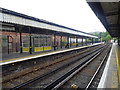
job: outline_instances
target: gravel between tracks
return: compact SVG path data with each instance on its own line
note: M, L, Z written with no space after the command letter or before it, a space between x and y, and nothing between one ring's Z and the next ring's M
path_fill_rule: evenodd
M44 69L40 71L35 71L37 72L27 74L27 76L22 76L24 77L17 78L8 82L4 84L3 85L3 89L4 87L7 88L5 87L10 88L20 84L21 83L25 82L26 80L30 80L31 78L39 76L46 73L59 67L62 65L72 61L72 59L68 59L70 60L63 61L62 63L58 63ZM64 70L63 73L65 73ZM48 61L47 63L49 63ZM89 51L89 48L88 49ZM78 58L78 57L77 56L77 58ZM46 64L46 63L45 62L45 64ZM73 64L73 66L74 66L74 65ZM69 69L68 68L68 70L69 70ZM61 73L60 74L61 76ZM54 76L54 78L55 78L55 77Z
M43 88L47 86L47 85L61 76L66 73L66 70L68 72L69 71L75 67L76 66L83 62L91 56L92 55L89 55L85 57L86 58L81 59L75 63L74 63L71 65L70 65L67 67L63 69L58 72L53 73L55 74L49 75L49 77L46 77L40 80L38 80L35 82L33 83L35 84L31 84L28 86L24 88ZM91 54L94 55L94 54L95 53ZM76 59L75 57L74 60Z
M93 60L94 61L89 64L84 68L76 75L73 77L63 85L59 88L71 88L73 84L74 85L75 85L79 88L85 88L88 84L94 74L98 67L101 62L101 61L105 54L106 50L104 50L101 54L100 56ZM94 82L94 85L92 85L92 88L96 88L99 82L101 76L104 69L104 67L102 67L99 73L99 75L96 75L99 77L95 79L97 80ZM105 64L104 65L105 67Z

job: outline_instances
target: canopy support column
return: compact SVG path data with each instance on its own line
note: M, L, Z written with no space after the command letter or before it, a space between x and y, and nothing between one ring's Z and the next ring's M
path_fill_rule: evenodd
M87 37L85 40L86 46L87 44Z
M29 44L29 53L32 54L32 41L31 32L31 28L29 26L29 41L30 39Z
M70 45L69 40L69 36L67 36L67 43L65 47L65 48L69 48L69 43Z
M22 29L23 28L19 27L20 35L20 53L23 53L22 44Z
M71 37L69 37L69 47L71 47Z
M60 37L60 46L62 49L62 34Z
M92 39L92 45L94 42L93 37Z
M83 45L83 37L82 39L82 47Z
M78 47L78 38L76 36L76 47Z
M56 49L56 35L54 33L54 45L53 46L55 51Z

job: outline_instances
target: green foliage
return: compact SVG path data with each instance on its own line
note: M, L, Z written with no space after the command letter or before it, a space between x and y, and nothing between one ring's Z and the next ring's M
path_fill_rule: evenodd
M98 36L99 38L99 42L102 38L102 41L107 41L112 39L112 38L108 32L94 32L91 34Z

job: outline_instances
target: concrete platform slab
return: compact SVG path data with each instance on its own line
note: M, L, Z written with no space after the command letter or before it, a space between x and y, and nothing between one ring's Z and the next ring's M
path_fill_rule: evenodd
M7 59L0 61L0 65L10 64L13 63L23 61L32 59L42 57L51 55L65 52L69 51L74 50L80 49L93 46L101 44L104 44L102 43L94 43L96 44L86 46L78 47L68 49L60 50L53 51L49 52L40 53L36 54L32 54L32 55L27 53L22 55L19 53L13 54L11 57L11 59Z
M118 89L119 87L120 82L119 84L120 78L120 48L117 43L113 43L111 50L109 55L108 60L105 67L104 71L99 84L98 86L98 90L104 90L106 88L110 88L108 89L113 88L114 88Z

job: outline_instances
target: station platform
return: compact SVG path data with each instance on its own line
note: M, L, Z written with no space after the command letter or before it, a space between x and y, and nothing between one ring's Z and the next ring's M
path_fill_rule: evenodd
M32 59L42 57L51 55L65 52L69 51L74 50L80 49L93 46L95 45L104 44L102 43L95 43L90 45L77 47L67 49L63 48L65 49L62 49L54 51L53 50L51 51L40 53L35 53L31 54L27 53L21 53L23 54L17 53L10 54L6 56L3 56L5 57L1 60L3 61L0 61L0 65L4 65L13 63L23 61Z
M112 88L116 89L120 89L120 45L119 47L117 43L113 43L112 46L108 59L104 70L99 84L98 86L98 90L103 90L107 88L108 89L114 89Z

